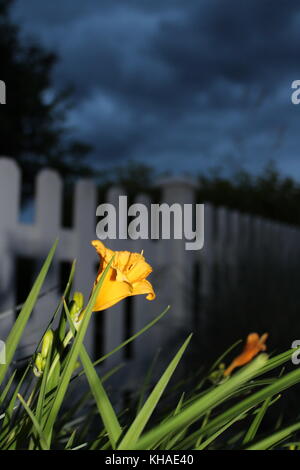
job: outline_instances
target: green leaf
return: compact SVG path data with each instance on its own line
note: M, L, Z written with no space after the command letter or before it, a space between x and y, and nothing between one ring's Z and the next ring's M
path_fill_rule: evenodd
M203 450L207 447L213 442L224 432L236 422L242 419L247 415L243 414L242 414L230 421L225 425L218 430L218 431L213 434L201 444L197 446L196 446L195 450Z
M77 430L75 429L72 433L65 447L65 450L70 450L72 447L73 446L76 435Z
M38 422L33 413L23 398L19 393L18 397L21 403L26 411L32 422L37 435L39 437L40 443L42 450L49 450L49 447L47 441L41 428Z
M229 408L224 412L219 414L207 424L203 430L206 433L213 433L229 421L240 414L247 411L263 402L268 397L276 394L300 381L300 375L297 370L290 373L294 375L288 377L287 379L278 379L262 380L253 381L242 386L238 390L239 393L268 383L271 388L265 387L255 394L253 394L246 399L239 401L236 405ZM295 349L291 349L274 357L269 359L266 364L255 373L253 377L259 376L279 367L284 363L291 360L291 356L295 351ZM181 444L182 448L186 448L199 436L200 432L199 429L185 439Z
M96 402L98 410L109 437L112 447L115 448L117 442L121 435L122 431L116 415L100 379L85 348L82 343L80 351L80 356L89 385ZM65 310L73 333L75 336L76 332L67 306L65 302Z
M170 306L168 306L163 312L156 317L144 327L132 336L123 342L111 351L103 356L92 364L95 366L98 365L112 355L136 339L142 334L151 328L166 315L166 313L170 310Z
M242 340L238 340L227 349L214 363L209 370L209 373L215 370L218 366L229 353L238 345L242 342Z
M191 339L192 335L190 335L177 353L156 385L140 411L119 445L117 450L126 450L135 448L135 445L148 422L154 410L171 378Z
M112 259L102 274L98 283L92 294L86 309L83 319L68 356L67 362L62 372L55 396L45 427L45 433L48 440L51 441L53 427L66 393L81 347L93 310L92 310L106 275L110 268L113 259Z
M17 370L15 370L9 379L3 391L0 396L0 406L4 401L5 399L8 394L15 377Z
M254 444L246 449L247 450L266 450L282 441L291 435L291 434L300 429L300 422L294 424L267 437Z
M62 295L60 307L62 307L65 299L68 299L72 285L74 277L76 264L76 260L74 260L72 264L69 276L63 295ZM58 328L58 336L61 342L63 341L65 335L66 323L66 318L62 311Z
M267 410L271 403L272 399L272 397L268 397L263 403L258 412L254 418L247 432L243 441L244 444L246 444L254 439L257 433L258 429Z
M173 449L172 448L178 440L178 439L182 438L186 431L186 429L185 428L182 432L178 433L174 436L172 432L163 441L160 445L160 449L165 450ZM185 394L185 392L183 392L177 405L175 409L175 411L173 411L172 415L175 416L179 413L183 405Z
M137 414L138 414L142 407L144 402L145 395L147 390L150 386L152 374L153 374L154 368L158 360L161 350L159 349L155 354L155 355L147 373L141 387L137 408Z
M135 449L147 449L153 445L169 433L181 429L185 426L191 424L210 409L216 406L235 390L239 388L244 383L251 379L256 372L267 362L267 354L261 354L247 366L242 369L228 380L203 396L190 405L185 408L179 415L172 417L167 421L161 425L157 426L144 435L136 444Z
M17 396L21 387L24 382L26 377L29 370L29 366L28 365L17 385L16 386L12 396L8 405L6 408L5 412L5 416L3 424L2 431L1 429L0 441L2 441L7 437L9 428L11 421L17 398Z
M48 386L47 388L48 380L47 381L51 358L53 344L51 344L49 349L45 367L43 372L41 384L38 399L36 410L36 418L39 423L40 423L41 427L43 427L43 413L46 395L49 390Z
M92 363L84 346L82 345L80 353L80 356L90 388L92 392L96 402L98 410L108 434L112 447L115 448L116 444L119 439L121 435L122 430L118 421L117 417L109 399L98 375L92 364Z
M299 382L300 382L300 370L299 368L279 378L272 383L233 406L210 421L205 429L206 432L214 432L217 428L233 418L238 415L244 412L261 403L269 397L271 397L292 386ZM261 370L263 371L267 368L265 367Z
M9 335L6 341L6 364L0 365L0 384L1 384L9 367L14 355L22 335L38 297L48 271L52 261L58 242L56 241L50 251L36 280L30 293L22 308L18 317L15 322Z

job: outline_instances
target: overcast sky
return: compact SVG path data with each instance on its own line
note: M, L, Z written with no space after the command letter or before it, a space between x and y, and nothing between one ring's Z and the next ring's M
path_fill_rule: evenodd
M69 122L77 128L76 135L93 144L95 148L93 159L98 166L103 167L133 159L178 172L199 172L220 164L229 170L241 167L257 172L272 158L283 172L300 180L300 107L291 103L291 82L300 78L300 0L50 0L16 0L13 17L22 25L24 34L34 35L45 45L59 54L60 60L54 75L54 86L60 88L69 83L75 84L76 106L69 116Z

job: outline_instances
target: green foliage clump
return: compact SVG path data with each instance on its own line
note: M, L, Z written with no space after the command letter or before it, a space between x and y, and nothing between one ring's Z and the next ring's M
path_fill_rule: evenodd
M93 306L110 265L105 270L85 309L80 322L74 322L73 307L74 301L80 311L82 307L82 297L76 293L72 296L71 289L75 266L73 265L64 294L34 354L28 361L26 369L20 377L13 360L16 351L38 297L55 252L56 243L50 252L34 285L6 341L6 364L0 365L0 449L33 449L37 450L56 449L114 449L118 450L159 449L167 450L246 449L300 448L297 433L300 428L300 421L296 414L293 423L282 423L266 431L263 426L269 408L275 406L284 391L300 382L300 368L295 368L288 373L282 369L290 361L295 349L270 357L263 353L230 377L225 378L222 372L228 351L202 376L193 370L194 382L184 381L171 387L171 380L191 340L191 334L184 342L154 385L145 388L137 398L138 405L130 410L115 408L103 384L113 375L118 373L118 367L110 371L101 379L96 366L148 330L165 315L168 309L112 351L93 363L84 345L84 337L93 312ZM85 378L89 388L87 393L77 393L77 399L70 401L68 397L72 387L79 387L79 377ZM162 397L167 394L175 398L175 406L168 405L162 407ZM32 372L38 359L40 370L36 377Z

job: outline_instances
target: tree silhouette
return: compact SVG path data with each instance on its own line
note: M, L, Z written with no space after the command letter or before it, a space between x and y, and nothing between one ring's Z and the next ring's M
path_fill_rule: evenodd
M90 148L87 144L68 138L68 129L65 123L66 113L71 103L71 97L70 90L64 90L59 93L52 92L51 73L57 61L56 55L46 50L35 42L21 40L19 27L14 24L10 16L10 8L14 0L0 0L0 79L6 83L6 104L0 108L0 127L1 137L0 154L12 157L19 163L22 169L25 186L25 191L30 190L34 176L39 169L46 166L50 166L69 178L79 174L87 174L89 169L85 158Z

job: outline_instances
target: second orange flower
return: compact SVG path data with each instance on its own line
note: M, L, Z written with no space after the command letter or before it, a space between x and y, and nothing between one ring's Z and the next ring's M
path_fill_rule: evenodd
M242 353L233 360L229 367L225 370L224 375L229 376L233 371L236 368L246 364L252 360L259 352L266 350L266 345L265 343L267 339L268 335L267 333L263 334L260 338L257 333L252 333L248 335L248 336Z

